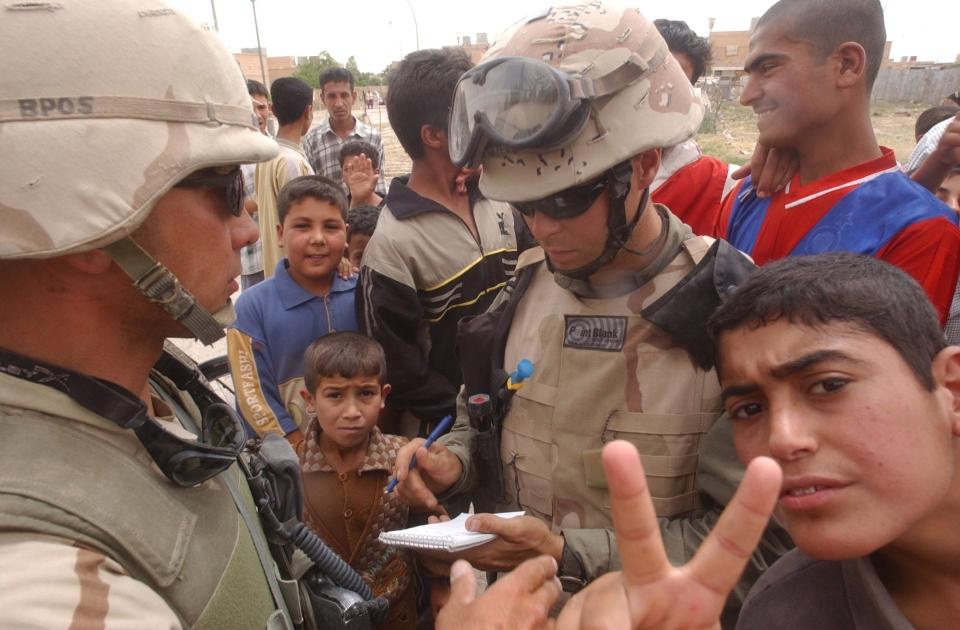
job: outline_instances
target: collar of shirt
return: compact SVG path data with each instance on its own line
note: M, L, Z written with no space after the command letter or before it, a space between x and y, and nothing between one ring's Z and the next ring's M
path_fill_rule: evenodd
M838 189L858 184L868 178L874 177L887 171L898 169L896 158L893 150L886 147L880 147L882 153L880 157L828 175L818 180L801 185L799 171L795 174L782 193L791 205L801 203L812 198L818 197Z
M290 275L287 268L288 262L286 258L279 261L276 267L274 276L278 294L285 310L289 310L314 299L324 299L321 297L309 292L297 283ZM339 293L346 293L354 290L357 282L356 275L346 280L341 278L336 270L334 270L334 277L329 296Z
M398 220L406 220L427 212L451 212L448 208L432 200L422 196L408 187L409 176L401 176L393 179L391 183L385 200L386 206ZM474 181L467 185L471 208L482 198L479 189Z
M348 139L366 139L369 135L370 127L366 125L360 120L354 116L354 126L348 136ZM331 136L339 137L333 130L330 124L329 117L318 126L319 133L322 137Z
M401 440L394 436L385 436L375 425L370 433L370 437L362 465L355 473L359 474L371 471L381 470L392 473L398 447L406 440ZM307 432L306 443L301 459L301 468L303 472L319 472L332 471L333 469L323 454L320 447L320 437L321 431L318 420L314 417L310 422Z
M296 151L300 154L306 159L307 157L303 147L302 143L295 143L290 141L283 138L275 137L275 141L280 145L291 149Z

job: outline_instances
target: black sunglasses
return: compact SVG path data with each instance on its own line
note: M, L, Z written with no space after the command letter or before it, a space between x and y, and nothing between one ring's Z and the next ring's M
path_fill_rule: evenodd
M136 396L124 388L111 382L75 372L66 368L44 363L0 348L0 371L26 380L62 391L83 407L123 428L132 430L145 449L167 478L179 486L190 487L198 485L222 472L234 464L246 441L245 429L234 410L218 399L208 389L204 395L199 387L189 387L189 391L204 412L199 439L195 441L183 439L165 430L159 422L150 416L143 402Z
M535 212L540 212L555 219L567 219L581 215L594 204L604 190L610 190L612 198L617 199L627 193L632 173L631 161L627 160L615 165L592 181L563 190L538 200L511 203L524 216L532 218Z
M521 202L513 202L512 204L522 215L532 218L537 211L555 219L566 219L575 217L582 214L591 207L607 187L608 183L606 176L602 176L590 182L566 189L540 199Z
M244 205L245 197L242 170L236 167L231 167L225 171L221 169L206 169L192 173L178 182L173 186L187 188L212 188L218 191L221 195L231 215L235 217L240 217L244 211Z

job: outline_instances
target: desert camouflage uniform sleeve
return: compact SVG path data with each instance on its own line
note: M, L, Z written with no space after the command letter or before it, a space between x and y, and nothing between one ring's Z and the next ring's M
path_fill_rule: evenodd
M463 469L460 479L444 492L436 498L443 503L466 492L472 488L476 480L476 473L472 465L473 436L471 430L466 405L466 398L462 385L456 401L456 419L449 432L439 439L461 462Z
M706 507L694 517L671 519L659 518L661 533L668 558L675 567L687 563L715 525L725 505L730 501L743 476L743 468L734 450L729 419L724 414L715 423L710 431L704 436L697 476L697 484ZM590 581L609 571L617 570L621 567L615 535L611 529L564 529L563 533L566 543L583 568L586 579ZM754 551L738 584L731 595L728 606L738 609L753 584L767 568L793 547L792 541L781 526L771 521L758 547Z
M0 628L42 628L46 629L105 628L112 630L180 630L182 626L177 616L160 596L143 583L129 576L117 562L97 552L73 545L70 541L53 537L19 533L0 533Z

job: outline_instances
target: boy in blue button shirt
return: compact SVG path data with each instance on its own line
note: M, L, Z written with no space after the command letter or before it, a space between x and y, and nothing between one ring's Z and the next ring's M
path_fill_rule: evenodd
M235 388L237 407L252 434L281 433L295 446L302 440L301 430L307 423L306 411L299 393L304 387L303 351L317 338L332 332L357 330L354 301L357 278L342 279L337 272L346 244L346 200L339 186L327 177L311 175L296 178L286 184L279 193L277 234L285 256L277 265L274 275L241 294L236 305L237 319L227 334L228 351Z

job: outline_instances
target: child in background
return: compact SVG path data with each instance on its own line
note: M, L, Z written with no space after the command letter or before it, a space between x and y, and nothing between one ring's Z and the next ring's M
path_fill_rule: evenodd
M312 175L293 179L281 189L277 202L280 223L277 232L284 256L276 266L274 275L241 294L236 304L237 318L227 334L227 344L239 413L256 434L275 432L284 435L294 444L299 443L307 416L300 395L303 386L303 352L319 336L338 331L358 330L354 300L357 276L344 279L337 273L346 245L346 201L339 186L327 177Z
M384 198L375 191L380 177L380 155L375 146L369 142L362 140L352 140L345 143L340 150L339 158L344 186L346 190L351 209L367 205L381 208L384 204Z
M379 532L407 527L408 508L400 502L395 493L386 494L384 490L394 466L397 450L407 442L406 438L381 433L376 425L391 385L384 383L386 368L383 350L374 339L354 333L343 332L324 336L310 345L304 356L304 389L301 393L311 419L306 429L304 442L298 448L304 485L304 521L363 577L376 595L386 597L391 603L390 614L383 628L414 628L417 620L415 596L415 567L407 551L378 542Z
M380 212L378 208L371 206L362 206L349 210L347 217L348 228L347 233L347 253L350 263L356 268L360 267L363 253L376 227Z

